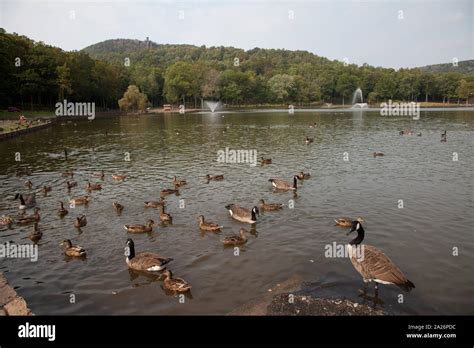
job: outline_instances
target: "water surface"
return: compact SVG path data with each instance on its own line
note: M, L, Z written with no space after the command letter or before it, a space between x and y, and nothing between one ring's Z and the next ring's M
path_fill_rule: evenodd
M205 113L180 115L98 118L91 122L68 123L0 143L2 195L0 213L16 215L18 202L12 200L16 192L26 192L23 182L29 178L36 187L51 185L54 190L46 197L38 196L42 217L40 225L45 234L39 244L39 259L35 264L25 260L2 259L0 268L36 314L223 314L267 292L270 287L298 273L309 283L340 283L347 298L356 298L362 280L347 258L325 258L324 253L326 244L347 242L346 230L334 226L333 219L341 216L364 217L367 243L382 249L416 285L416 289L404 296L404 303L398 304L399 288L383 285L380 294L389 312L415 314L474 314L473 167L474 111L422 111L420 121L414 121L407 117L383 117L374 111L326 112L311 111L292 115L283 112ZM170 188L173 175L186 179L188 183L179 196L168 197L168 212L174 216L173 226L157 227L153 233L133 235L137 251L153 251L175 258L170 267L176 275L193 283L192 295L182 303L162 290L162 281L130 272L125 265L124 244L128 236L121 226L127 223L143 223L150 218L158 221L157 211L143 208L143 201L158 198L161 189ZM233 202L250 208L262 198L270 202L295 203L294 209L262 214L247 243L235 257L232 249L224 248L219 241L226 233L235 233L243 225L231 219L223 206ZM57 201L85 194L84 187L91 174L101 170L107 172L102 191L93 193L89 207L76 207L62 220L56 215ZM262 167L217 162L217 151L226 149L256 149L259 156L271 157L274 164ZM268 178L290 178L303 169L313 176L299 185L298 194L273 192ZM86 248L89 254L86 260L67 260L57 244L66 237ZM28 236L31 226L0 230L0 242L30 243ZM200 233L196 219L199 214L225 226L221 235ZM74 169L79 186L68 193L60 172ZM73 226L73 218L84 212L90 221L80 234ZM207 174L224 174L226 180L207 184L203 177ZM129 174L128 180L118 184L109 176L116 172ZM112 208L113 200L125 205L124 213L118 217ZM399 130L409 128L423 136L399 136ZM15 172L29 167L33 175L18 177ZM448 142L440 143L441 130L448 130ZM306 136L314 137L314 143L308 146L303 142ZM14 152L21 152L22 162L14 162ZM384 157L372 158L373 151L386 153ZM70 152L66 162L62 154L64 147ZM75 294L76 303L69 303L70 294ZM453 256L454 247L459 248L459 256ZM130 154L130 161L125 161L125 152ZM405 208L397 208L401 198ZM457 153L458 161L453 161L453 153ZM315 129L307 126L316 121ZM182 198L185 208L178 207ZM344 152L350 157L344 162Z

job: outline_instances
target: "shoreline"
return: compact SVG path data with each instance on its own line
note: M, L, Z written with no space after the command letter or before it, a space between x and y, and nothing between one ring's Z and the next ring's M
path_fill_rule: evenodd
M0 273L0 316L4 315L11 316L28 316L33 315L32 311L28 307L27 303L23 297L19 296L12 286L8 282L8 281L4 275L4 273Z

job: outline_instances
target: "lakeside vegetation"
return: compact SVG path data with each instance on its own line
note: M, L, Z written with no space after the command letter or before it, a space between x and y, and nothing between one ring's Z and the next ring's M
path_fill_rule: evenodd
M105 41L88 47L83 50L68 52L41 42L35 42L24 36L7 33L0 28L0 73L3 80L0 86L0 107L4 109L12 105L23 109L51 109L58 100L95 102L98 109L118 109L120 103L122 109L142 109L148 106L156 107L166 103L176 104L185 102L188 106L199 107L201 98L219 100L228 105L292 104L296 105L351 104L353 91L360 86L363 92L364 101L375 103L388 100L464 103L474 96L474 78L473 61L459 62L458 67L450 65L397 70L365 65L359 66L330 60L305 51L295 51L256 48L248 51L231 47L212 47L184 45L161 45L148 41L118 39ZM128 102L128 96L136 102Z

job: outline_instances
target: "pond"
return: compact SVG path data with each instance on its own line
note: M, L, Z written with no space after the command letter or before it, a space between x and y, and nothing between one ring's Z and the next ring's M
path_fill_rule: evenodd
M308 283L344 285L346 298L356 298L363 280L347 258L325 256L327 245L348 243L347 229L335 226L334 219L345 216L364 218L365 242L384 251L416 286L409 294L392 285L380 286L380 297L392 312L410 314L474 314L473 168L474 111L422 110L420 120L404 117L384 117L373 111L288 112L270 111L151 115L98 118L90 122L66 123L0 143L2 195L0 202L0 213L17 217L19 201L13 201L15 194L37 191L43 237L38 243L38 260L3 259L0 268L35 314L225 314L265 293L276 284L298 273ZM191 294L182 299L164 292L162 280L129 271L125 262L124 247L128 237L133 238L137 252L144 251L156 252L174 259L169 265L174 275L185 279L194 285ZM166 196L167 212L173 216L173 224L156 226L152 233L130 234L123 229L124 224L144 223L149 219L159 222L159 211L144 207L143 201L158 200L162 189L171 188L174 175L187 181L178 194ZM232 219L224 206L232 202L251 209L260 200L286 204L281 211L261 213L254 227ZM102 183L102 190L90 193L91 201L88 206L67 207L70 213L61 219L57 214L58 202L86 194L86 181ZM227 149L256 151L257 157L272 158L272 164L255 166L245 161L221 161L217 156ZM0 242L28 244L32 227L13 224L12 228L1 227ZM273 191L269 178L280 178L292 182L293 175L302 171L311 173L311 178L298 182L298 193ZM249 230L248 242L239 249L224 248L221 240L226 234L238 233L240 226ZM65 238L87 249L88 257L82 260L65 258L59 244ZM224 226L220 234L199 232L198 215ZM73 169L78 186L68 191L61 173ZM73 226L74 218L84 213L89 223L79 231ZM206 183L205 174L224 175L224 180ZM126 208L118 216L112 206L116 200ZM127 179L121 182L111 179L114 173L127 174ZM53 188L46 196L38 192L44 184ZM104 180L92 176L102 170L106 173ZM398 135L404 129L413 129L413 135ZM447 133L447 142L439 142L444 129ZM32 175L17 176L17 172L28 170ZM26 179L34 183L31 190L25 187ZM385 156L373 158L373 152L382 152ZM304 143L307 136L315 140L309 144ZM403 303L399 303L399 294L404 294ZM64 149L68 150L68 159L64 160ZM17 151L21 160L15 161Z

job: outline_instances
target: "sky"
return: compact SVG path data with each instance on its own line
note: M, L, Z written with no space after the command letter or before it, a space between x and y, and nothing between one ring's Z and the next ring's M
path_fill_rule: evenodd
M14 32L68 50L79 50L92 44L109 39L123 38L144 40L147 36L156 43L187 44L213 46L232 46L248 50L256 47L295 50L305 50L327 58L360 65L366 63L372 65L392 68L411 67L474 59L474 0L325 0L295 0L289 1L267 0L154 0L83 0L79 1L13 0L0 0L0 26L8 32Z

